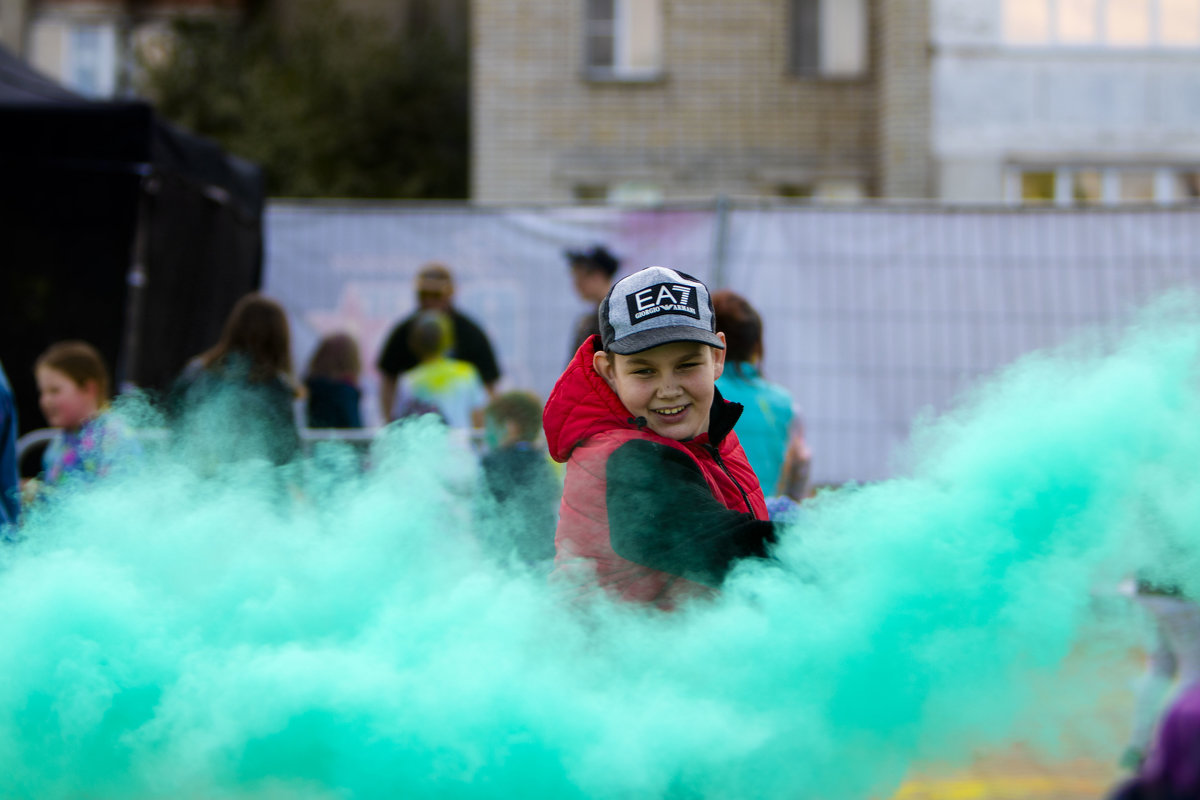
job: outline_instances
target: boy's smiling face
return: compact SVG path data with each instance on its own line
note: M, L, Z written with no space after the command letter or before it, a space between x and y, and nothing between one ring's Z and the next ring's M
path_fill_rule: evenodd
M715 390L714 382L722 373L726 352L704 344L692 342L672 342L630 355L596 353L593 362L596 372L609 384L632 415L644 417L650 430L666 438L680 441L687 440L707 431ZM717 334L723 343L724 334Z

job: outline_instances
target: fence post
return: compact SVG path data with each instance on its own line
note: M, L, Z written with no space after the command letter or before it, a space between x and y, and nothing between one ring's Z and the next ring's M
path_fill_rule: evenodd
M728 195L720 194L715 199L714 237L710 285L711 289L715 291L725 288L726 270L728 254L728 229L731 204Z

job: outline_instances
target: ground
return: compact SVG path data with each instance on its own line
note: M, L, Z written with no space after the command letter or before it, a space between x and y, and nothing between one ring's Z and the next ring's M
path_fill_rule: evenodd
M1128 773L1117 766L1132 713L1131 683L1144 664L1144 652L1135 650L1104 667L1111 680L1103 680L1104 693L1096 698L1094 718L1083 720L1080 730L1100 732L1086 744L1067 744L1059 758L1048 757L1020 742L995 751L978 753L966 767L954 768L935 765L916 765L905 784L890 800L1103 800ZM1082 675L1095 676L1096 665L1089 654L1082 652L1072 658L1059 678L1065 685Z

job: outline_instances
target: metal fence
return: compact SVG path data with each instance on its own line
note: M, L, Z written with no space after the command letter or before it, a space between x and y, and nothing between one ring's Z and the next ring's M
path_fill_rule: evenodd
M1088 328L1112 329L1162 292L1196 285L1200 275L1200 208L1034 209L792 205L719 201L642 210L602 208L469 208L347 203L273 203L268 212L265 290L282 301L293 317L297 363L302 365L321 334L344 329L356 336L371 364L391 326L413 309L412 277L429 260L447 263L458 279L458 306L480 321L494 341L505 374L504 386L530 388L545 397L565 362L573 319L587 309L573 294L562 250L603 241L623 258L623 273L653 264L670 266L745 295L764 315L767 377L790 389L805 417L816 483L877 480L894 473L893 455L905 443L916 415L943 410L967 387L1026 353L1058 344ZM375 418L374 374L365 378L368 419Z

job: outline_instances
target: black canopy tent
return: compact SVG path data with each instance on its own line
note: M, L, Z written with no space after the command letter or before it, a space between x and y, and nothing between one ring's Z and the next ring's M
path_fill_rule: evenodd
M189 358L215 342L225 317L237 298L261 285L264 190L259 168L165 122L144 102L95 102L79 96L34 71L0 47L0 359L15 389L22 432L43 426L32 369L33 361L51 342L84 338L102 351L119 382L158 392L166 388Z

